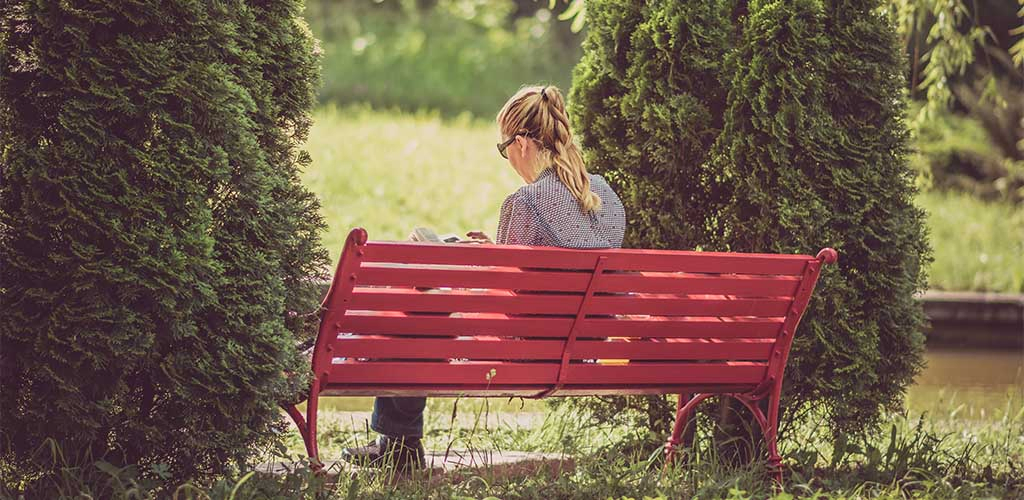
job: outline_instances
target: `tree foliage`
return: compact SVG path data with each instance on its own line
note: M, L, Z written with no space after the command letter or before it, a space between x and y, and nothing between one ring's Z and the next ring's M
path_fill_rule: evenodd
M888 8L895 20L910 62L910 93L920 104L911 123L921 151L915 159L926 183L939 188L964 190L987 199L1000 199L1018 203L1024 200L1024 3L1012 0L890 0ZM963 140L978 126L985 134L975 140ZM957 137L953 142L935 137L944 135Z
M301 1L249 2L239 0L206 5L181 1L119 3L17 1L0 8L4 36L0 85L0 300L3 448L22 464L45 438L53 437L68 455L84 453L116 463L165 464L179 478L216 472L245 461L275 440L283 425L277 403L297 393L283 372L304 370L293 348L296 336L304 335L318 295L316 282L327 259L317 237L323 225L315 198L298 183L298 171L310 159L299 147L309 129L318 65L313 39L300 20Z
M913 295L925 287L924 271L930 255L924 232L923 213L913 206L913 177L907 163L908 137L902 97L905 81L895 30L876 1L834 0L757 1L730 6L728 2L675 3L653 7L637 2L587 1L588 33L571 96L590 167L611 179L627 207L630 226L627 245L666 248L811 253L829 245L840 252L839 266L826 271L796 336L783 394L789 418L808 408L823 409L835 431L854 432L869 429L884 409L899 407L903 391L921 366L923 315Z

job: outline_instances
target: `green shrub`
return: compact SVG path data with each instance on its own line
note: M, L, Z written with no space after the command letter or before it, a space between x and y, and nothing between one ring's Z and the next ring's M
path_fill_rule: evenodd
M643 6L643 2L587 2L588 35L584 43L584 54L574 73L574 85L570 93L570 109L587 158L588 169L604 175L626 205L629 222L623 246L638 248L693 248L714 249L722 237L722 227L714 221L729 193L710 161L710 151L721 129L726 93L720 79L724 57L732 39L731 1L693 2L666 2L657 6ZM646 423L658 432L665 432L672 421L671 408L661 396L621 398L567 399L566 404L587 406L600 421L634 417L636 409L646 416Z
M874 13L877 2L837 0L821 3L806 1L755 4L744 29L744 42L733 56L738 70L731 84L726 127L720 143L729 156L729 174L737 184L728 217L733 228L729 244L740 251L812 252L819 246L833 246L840 254L839 264L826 270L794 341L785 393L791 408L813 403L825 406L835 432L859 432L877 421L883 409L900 407L903 393L921 367L924 316L914 295L926 288L926 271L930 256L924 225L924 213L913 205L914 190L907 158L908 135L901 98L904 81L895 33L887 19Z
M53 438L68 457L98 456L118 467L134 463L146 472L156 465L179 480L228 470L275 442L284 424L276 403L297 393L282 373L303 367L294 350L295 335L305 334L310 317L296 314L316 310L317 278L327 260L317 238L323 226L315 198L298 183L298 171L309 159L298 147L307 134L318 65L311 37L299 18L300 0L267 4L236 1L211 5L180 1L139 4L13 1L0 9L4 47L0 77L0 304L2 454L22 467L45 438Z
M630 226L628 244L657 247L812 253L827 245L839 250L839 266L827 269L797 335L783 392L789 410L815 405L824 408L836 432L863 431L876 422L883 409L896 407L921 363L923 314L913 295L924 288L929 251L921 211L913 206L912 176L907 164L907 130L903 119L902 68L893 27L876 13L877 2L799 0L790 2L752 2L737 24L728 22L734 8L727 2L640 6L640 2L587 2L589 31L571 96L590 167L612 179L626 204Z

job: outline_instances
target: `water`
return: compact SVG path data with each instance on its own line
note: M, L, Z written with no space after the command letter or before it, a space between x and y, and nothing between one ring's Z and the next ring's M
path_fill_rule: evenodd
M963 406L964 416L976 416L983 419L984 414L1006 408L1008 403L1019 406L1024 399L1024 351L1009 349L1002 350L969 348L929 348L925 357L927 365L908 392L906 403L909 410L932 412Z
M924 359L927 365L907 394L906 405L913 412L945 412L962 405L964 417L976 416L980 418L986 414L1003 409L1010 403L1019 406L1024 399L1024 351L983 349L949 348L929 348ZM373 398L366 397L331 397L321 399L320 404L323 409L342 411L371 411ZM543 402L531 400L521 401L497 398L490 400L490 412L543 412L546 408ZM431 409L451 413L451 399L431 399Z

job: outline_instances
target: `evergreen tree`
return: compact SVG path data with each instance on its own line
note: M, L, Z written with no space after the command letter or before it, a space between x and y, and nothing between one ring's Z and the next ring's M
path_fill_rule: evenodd
M796 408L823 408L834 430L843 432L868 430L885 408L895 408L921 365L923 314L913 295L926 287L925 269L930 256L922 212L913 206L914 189L906 158L908 137L904 117L902 66L896 36L890 21L880 14L877 1L801 0L737 2L677 2L665 5L593 0L587 2L588 34L570 97L590 168L610 178L626 205L630 224L627 246L687 249L721 249L752 252L812 253L827 245L840 252L839 267L827 267L795 339L783 392L791 423ZM599 417L610 418L624 405L589 404Z
M298 149L308 130L317 69L312 39L299 20L301 1L247 2L240 0L207 5L181 1L115 3L18 1L0 8L4 37L0 76L0 260L0 372L4 451L21 463L47 438L53 438L70 457L87 451L114 463L168 464L177 479L217 472L245 461L273 441L284 424L276 403L296 395L283 372L305 370L293 347L297 336L306 335L304 312L317 310L316 279L327 262L317 236L323 226L314 197L298 184L298 171L309 157Z
M732 1L688 2L664 2L658 3L588 0L586 10L588 34L584 42L584 55L574 72L574 85L569 95L571 113L585 152L588 170L604 175L627 207L628 223L624 246L638 248L712 248L721 238L721 226L715 223L718 210L728 193L709 161L709 153L721 128L726 92L720 78L722 64L733 30L730 20ZM610 397L588 400L569 399L565 403L587 407L601 420L631 415L621 410L634 407L646 415L647 425L666 432L672 421L671 407L662 396L627 397Z
M722 63L732 35L731 1L689 2L664 2L656 4L594 0L587 2L587 36L582 60L575 70L570 98L572 115L576 118L589 169L606 177L630 209L625 247L670 248L712 247L722 231L712 216L727 196L709 162L709 153L721 129L726 92L721 80Z
M904 115L902 66L894 30L888 20L878 14L876 1L834 1L796 0L789 2L752 2L741 43L729 61L737 70L730 85L729 105L720 144L729 176L735 184L726 219L732 230L727 240L734 251L810 253L823 246L833 246L840 254L839 264L825 271L794 340L784 392L790 410L811 403L826 410L834 432L859 432L871 427L883 408L899 407L904 389L921 367L923 314L913 295L926 287L925 269L929 254L922 211L913 206L914 187L906 156L908 135Z

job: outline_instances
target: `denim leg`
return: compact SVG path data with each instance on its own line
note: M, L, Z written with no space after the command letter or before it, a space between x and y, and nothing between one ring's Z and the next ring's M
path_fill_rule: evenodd
M423 437L423 417L426 401L426 397L376 397L374 403L374 407L370 424L371 429L381 434L393 437Z

